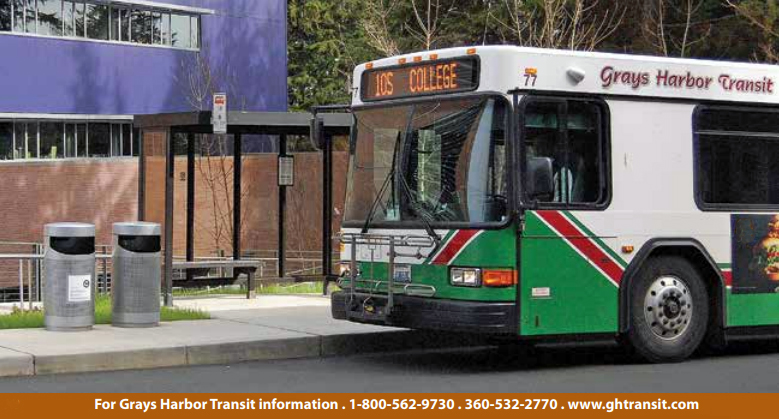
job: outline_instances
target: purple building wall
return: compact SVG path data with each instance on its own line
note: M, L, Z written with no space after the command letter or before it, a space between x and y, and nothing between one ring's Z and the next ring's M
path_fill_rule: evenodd
M199 74L197 53L175 49L0 34L0 113L139 114L193 110L192 95L187 81L189 74ZM227 91L230 96L230 108L236 110L261 111L283 111L287 110L286 19L286 2L282 0L160 0L161 3L184 5L215 10L215 14L202 16L202 59L218 77L219 90Z

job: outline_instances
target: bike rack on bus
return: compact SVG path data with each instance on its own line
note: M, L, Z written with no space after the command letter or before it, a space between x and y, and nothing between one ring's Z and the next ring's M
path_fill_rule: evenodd
M422 253L422 249L435 247L436 243L431 237L418 235L399 235L368 233L342 233L338 235L340 243L349 244L351 248L349 276L350 280L349 289L349 298L346 299L347 311L355 297L357 280L359 275L357 267L357 245L380 246L388 246L387 303L384 310L384 314L387 318L392 312L394 305L395 283L394 279L395 257L406 257L421 259L427 257ZM434 295L436 291L434 286L415 284L405 284L403 288L403 294L430 297ZM373 283L371 293L378 288L382 281L372 279L360 281ZM414 253L396 251L396 247L408 247L417 248Z

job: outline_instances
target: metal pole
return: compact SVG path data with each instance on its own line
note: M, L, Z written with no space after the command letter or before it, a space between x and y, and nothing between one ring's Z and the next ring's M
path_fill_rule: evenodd
M30 311L33 309L32 292L32 260L28 258L27 263L27 273L28 295L28 307Z
M101 262L102 271L103 271L102 291L105 295L108 291L107 262L107 259L103 258ZM102 246L102 254L107 254L108 250L106 246Z
M286 197L286 186L280 184L278 191L279 195L278 202L278 268L277 272L278 276L283 278L285 275L285 219ZM279 156L284 158L287 154L287 139L286 134L281 134L279 141ZM277 166L277 172L281 168Z
M172 294L173 258L173 245L174 189L175 151L173 145L174 133L169 130L166 134L166 141L165 145L166 155L165 198L165 213L164 238L165 242L164 265L164 304L169 307L173 305Z
M233 189L233 199L234 203L233 208L233 257L236 261L241 258L241 190L242 154L242 140L240 132L234 135L234 161L233 176L234 180Z
M138 168L139 172L138 181L139 181L138 188L138 221L145 221L145 195L146 166L144 148L144 140L143 129L138 132L140 136L139 141L139 148L138 152L139 164ZM131 136L133 131L131 128Z
M23 311L24 298L23 283L23 273L24 261L20 259L19 262L19 297L20 307Z
M194 230L195 208L195 138L194 134L191 133L187 135L187 185L186 218L186 261L194 261ZM186 271L186 281L192 281L193 273L187 269Z
M332 155L333 148L331 138L324 133L322 133L325 139L323 150L323 222L322 231L323 229L323 245L322 254L323 267L322 271L326 283L331 274L332 256Z

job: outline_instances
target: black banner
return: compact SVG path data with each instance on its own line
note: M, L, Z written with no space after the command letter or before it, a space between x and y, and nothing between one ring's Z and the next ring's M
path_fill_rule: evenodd
M478 86L479 62L476 57L463 57L459 58L430 61L370 70L365 71L362 76L361 85L361 97L363 101L372 101L469 91L475 90Z

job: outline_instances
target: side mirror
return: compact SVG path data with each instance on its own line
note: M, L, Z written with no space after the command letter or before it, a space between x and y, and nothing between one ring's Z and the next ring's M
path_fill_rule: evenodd
M550 200L554 194L554 189L553 166L552 159L548 157L531 157L527 159L526 178L527 196L532 199L548 197Z

